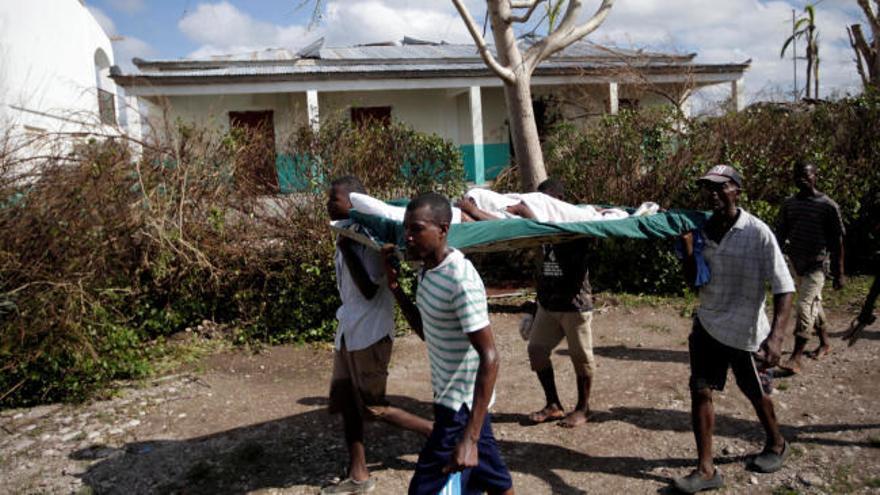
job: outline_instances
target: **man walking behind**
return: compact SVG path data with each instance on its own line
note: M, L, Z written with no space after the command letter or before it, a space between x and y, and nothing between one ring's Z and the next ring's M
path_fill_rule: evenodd
M545 407L529 415L529 419L536 424L557 419L562 427L574 427L587 423L590 411L589 400L595 368L595 360L592 348L592 299L587 260L595 244L593 239L584 238L560 244L543 246L543 257L537 284L537 296L538 308L529 334L528 353L531 366L536 373L545 395ZM577 382L577 403L571 412L565 413L557 392L551 358L552 350L564 339L566 339ZM564 198L564 184L558 180L548 179L539 186L538 190L558 199Z
M701 231L706 242L702 253L710 270L710 280L699 288L700 300L689 341L692 423L698 454L698 468L685 477L673 480L674 487L685 494L723 487L723 478L713 464L712 440L714 424L713 390L724 390L728 369L732 369L738 386L752 404L766 435L765 447L751 462L751 469L767 473L779 470L790 449L780 432L772 400L763 392L753 354L761 350L765 361L771 365L778 363L784 331L789 315L794 284L772 231L766 224L736 205L742 185L741 175L733 167L718 164L697 180L714 212ZM687 280L692 284L696 275L696 262L693 252L693 236L687 233L683 238L685 249L684 267ZM774 306L772 324L767 318L765 311L765 285L768 281L772 290Z
M366 493L375 489L375 479L370 476L366 464L364 441L364 421L370 419L378 419L427 436L433 427L430 421L389 405L385 396L388 371L392 350L392 335L394 330L393 297L385 282L383 258L380 254L346 237L340 237L337 243L335 256L336 278L342 304L337 312L338 327L336 331L333 370L330 389L329 412L342 414L345 440L349 455L348 475L339 483L323 488L322 495ZM355 176L344 176L334 180L328 191L327 210L332 221L348 219L351 206L349 194L353 192L365 193L363 185Z
M829 352L828 325L822 306L822 291L829 266L834 288L839 290L844 284L844 228L838 205L830 198L816 189L817 169L813 164L800 162L794 165L793 180L799 192L787 199L780 210L777 227L778 241L788 255L798 278L798 297L796 305L795 345L791 357L779 367L798 374L802 368L802 356L813 329L819 337L819 346L807 355L819 359Z

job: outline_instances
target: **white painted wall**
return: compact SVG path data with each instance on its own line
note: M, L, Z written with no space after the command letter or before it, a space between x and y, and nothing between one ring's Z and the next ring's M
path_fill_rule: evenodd
M470 106L467 89L447 89L323 92L318 87L319 119L324 122L330 119L349 119L351 107L390 106L392 119L406 124L421 132L438 134L458 145L472 144ZM171 96L165 99L149 98L154 104L150 113L155 117L162 116L161 105L168 105L168 118L224 131L229 128L229 111L273 111L277 148L282 151L287 138L300 127L308 124L306 92L212 95L189 95ZM507 143L509 139L506 106L502 88L482 86L483 143L488 144ZM568 100L577 99L584 102L596 118L604 112L607 88L603 85L575 86L535 86L533 93L536 97L549 94L564 96ZM642 107L667 104L665 100L653 94L642 92L635 93L625 85L620 85L620 97L638 99ZM564 117L588 126L591 119L583 119L583 108L565 107L563 111ZM211 91L210 86L205 86L205 92Z
M405 123L417 130L429 134L434 133L451 139L458 144L459 126L458 112L456 108L457 97L442 89L379 91L322 92L319 87L319 102L322 120L337 118L349 119L351 107L390 106L392 120Z
M168 117L172 123L178 119L186 123L225 131L229 129L229 112L254 111L273 111L276 148L282 152L285 143L298 128L308 124L306 93L279 93L273 94L175 96L167 98ZM150 113L157 118L162 115L161 106L164 102L159 102ZM320 109L322 119L326 115L324 107ZM159 126L160 122L152 122L152 126Z
M109 66L113 64L113 52L110 40L85 6L80 0L0 0L0 124L3 128L31 132L76 132L99 122L96 86L116 94L116 85L109 77ZM100 75L96 73L96 53L105 69Z

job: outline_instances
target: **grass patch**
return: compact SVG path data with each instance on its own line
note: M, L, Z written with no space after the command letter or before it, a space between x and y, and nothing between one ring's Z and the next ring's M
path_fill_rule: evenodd
M866 480L864 486L870 488L880 488L880 477L876 477Z
M231 349L232 345L228 339L219 338L212 339L195 336L190 339L173 342L164 341L157 344L163 348L162 357L155 363L153 376L171 373L184 366L196 365L200 360L206 356Z
M834 290L830 279L826 283L823 292L823 307L842 310L859 310L869 291L873 278L872 276L854 276L847 279L844 288L840 290Z
M666 325L652 324L648 324L643 326L643 328L649 331L654 333L665 334L670 334L673 329Z
M776 383L774 383L774 386L777 390L784 391L788 390L790 388L790 384L786 381L780 381Z
M852 465L842 465L837 467L829 484L828 488L830 493L850 493L856 490L856 485L851 481Z
M782 485L774 488L772 492L771 491L772 495L800 495L801 492L791 487L786 485Z

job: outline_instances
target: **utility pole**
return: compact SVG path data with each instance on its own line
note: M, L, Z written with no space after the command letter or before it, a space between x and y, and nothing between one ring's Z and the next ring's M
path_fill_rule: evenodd
M792 9L792 50L793 72L793 100L796 104L799 95L797 77L797 52L796 47L797 43L797 39L795 35L796 31L796 14L795 9Z

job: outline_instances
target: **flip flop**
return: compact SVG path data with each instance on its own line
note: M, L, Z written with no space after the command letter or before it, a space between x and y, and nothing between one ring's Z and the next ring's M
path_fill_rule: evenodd
M564 419L566 416L564 410L545 407L545 408L528 415L529 420L536 424L540 424L546 422Z
M828 355L831 351L830 345L825 347L820 347L805 354L812 359L819 361Z
M801 372L801 368L798 368L789 364L789 362L788 362L783 363L781 362L776 366L780 369L784 371L788 372L793 375L797 375Z

